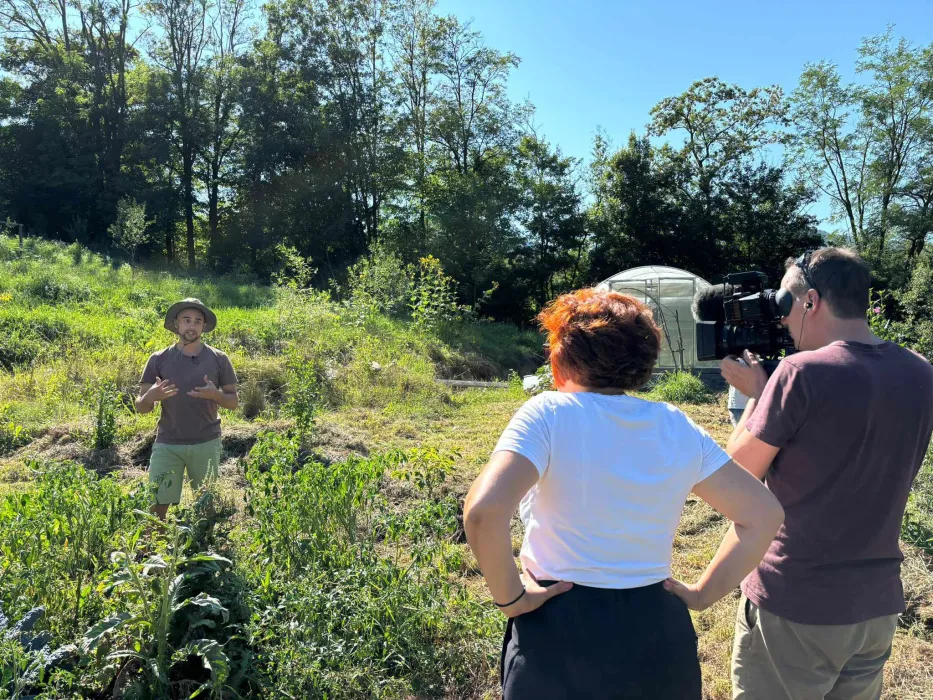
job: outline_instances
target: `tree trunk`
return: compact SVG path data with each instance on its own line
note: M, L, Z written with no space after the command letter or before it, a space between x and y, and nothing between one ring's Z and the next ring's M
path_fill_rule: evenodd
M879 250L879 260L884 254L886 243L886 238L888 222L888 211L891 199L891 195L889 192L885 192L882 197L882 203L880 221L880 238L878 246Z
M217 254L219 246L219 173L220 165L215 155L211 167L211 181L209 189L209 254L212 263L216 262L214 259Z
M188 266L193 269L195 265L195 241L193 207L193 149L190 138L186 136L183 142L183 180L185 203L186 235Z

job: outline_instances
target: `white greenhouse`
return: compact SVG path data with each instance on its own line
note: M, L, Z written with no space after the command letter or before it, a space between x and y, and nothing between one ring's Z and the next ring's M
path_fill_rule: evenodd
M661 368L695 368L713 366L717 363L697 362L695 356L695 323L690 309L696 292L711 285L706 280L685 270L663 266L643 266L626 270L601 282L596 288L621 292L647 304L652 310L656 320L662 331L662 351L657 366Z

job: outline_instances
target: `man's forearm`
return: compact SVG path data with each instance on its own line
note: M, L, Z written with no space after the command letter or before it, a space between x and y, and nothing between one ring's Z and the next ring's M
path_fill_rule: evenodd
M228 393L222 391L218 391L218 395L215 399L215 402L221 407L230 410L235 410L238 405L238 395L236 392Z
M155 402L147 399L143 396L140 396L135 399L134 405L137 413L141 415L147 414L153 410Z

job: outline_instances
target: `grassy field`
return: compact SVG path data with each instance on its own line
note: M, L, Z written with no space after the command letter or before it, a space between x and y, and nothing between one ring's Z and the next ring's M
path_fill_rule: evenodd
M181 697L494 698L502 617L492 608L459 522L463 496L511 415L527 397L514 382L510 389L453 392L434 381L437 376L505 376L509 370L529 371L539 359L540 337L496 324L451 322L426 330L314 294L261 287L242 280L195 279L119 266L78 248L0 238L0 461L0 628L11 627L32 611L35 623L0 638L0 698ZM161 530L146 518L145 468L153 437L154 416L136 416L128 407L147 354L172 342L159 316L172 300L196 295L218 311L219 326L209 342L229 352L241 379L241 407L223 416L225 457L219 483L198 493L187 492L170 525ZM933 698L933 564L922 548L905 543L904 579L909 603L887 671L886 698ZM735 599L695 615L707 698L727 698ZM728 525L703 503L689 501L675 544L675 574L689 581L698 577ZM655 390L648 398L676 398L691 416L722 442L730 430L723 396L702 395L685 383ZM912 499L906 537L931 551L933 465L928 463ZM513 535L516 552L522 537L517 523Z
M351 430L362 439L394 447L437 443L459 449L462 455L460 468L455 479L456 489L462 492L482 467L501 430L525 398L517 392L498 391L466 391L458 400L458 408L448 416L418 427L408 423L382 419L369 412L344 412L332 417L340 430ZM902 573L909 608L898 631L893 655L886 668L886 689L883 697L892 700L925 700L933 697L933 558L920 548L902 543L907 558ZM721 700L732 697L729 672L738 590L734 596L723 600L707 610L693 615L699 638L699 652L703 670L705 699ZM674 575L686 581L696 580L712 557L728 526L727 522L703 502L692 498L686 505L674 547ZM710 397L708 402L679 405L721 443L725 443L731 431L724 395ZM929 488L933 479L933 465L929 459L920 486ZM516 555L521 541L517 527L514 538ZM481 579L474 584L481 590Z

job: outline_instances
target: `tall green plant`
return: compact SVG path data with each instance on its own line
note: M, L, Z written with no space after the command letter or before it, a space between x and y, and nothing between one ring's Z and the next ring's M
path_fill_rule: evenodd
M324 388L321 373L313 359L307 358L294 351L288 361L287 370L287 384L284 410L286 414L293 419L298 433L302 437L308 434L314 425L317 416L323 407L324 399Z
M116 245L129 256L131 264L135 264L136 253L139 246L148 241L150 236L146 219L146 213L145 204L141 204L131 198L121 198L117 204L117 213L115 222L108 228L108 232Z
M99 478L76 463L47 463L32 461L25 465L34 475L33 487L26 492L7 495L0 503L0 602L9 615L22 615L30 606L41 605L47 609L52 631L57 638L70 638L93 616L99 615L104 607L102 593L97 586L103 573L109 566L109 556L118 537L128 536L138 526L131 511L148 506L149 494L144 488L128 492L112 478Z
M117 394L113 386L109 384L103 384L98 388L97 405L94 434L94 445L96 450L104 450L113 447L116 441L117 430L116 413Z
M455 319L459 311L456 301L456 281L445 273L439 260L430 255L420 259L416 279L411 292L409 305L415 327L420 330L427 331L435 329L441 322Z
M186 526L172 524L167 556L153 554L140 564L136 561L139 550L139 531L125 538L123 548L112 554L113 570L106 587L117 604L117 611L87 629L81 644L82 653L96 658L103 657L124 687L124 695L131 687L137 696L159 700L171 698L170 681L172 666L186 661L189 656L199 657L210 678L201 684L196 693L209 691L216 697L220 697L229 669L229 659L218 642L200 634L226 624L229 619L229 611L218 599L202 592L194 595L188 583L193 576L203 573L214 574L231 565L231 561L217 554L204 552L186 556L185 549L191 530ZM147 513L138 510L136 514L145 519L153 518Z
M369 255L362 258L349 268L347 274L347 304L363 317L379 312L398 317L407 311L407 304L411 294L414 272L411 266L405 265L401 258L382 242L376 240L370 247Z
M353 458L330 466L313 461L299 464L299 440L297 436L284 436L268 432L258 440L246 463L248 512L257 518L257 538L267 556L280 562L287 571L298 570L333 556L352 556L352 547L361 533L369 529L379 495L380 480L390 463L386 458L363 460Z
M30 437L25 428L10 417L8 406L0 406L0 456L13 451L29 443Z
M406 453L392 453L327 465L311 460L301 462L296 438L269 433L260 438L247 460L248 510L255 520L242 545L255 553L242 559L261 601L251 631L266 673L282 696L331 698L435 696L447 689L456 696L485 682L501 627L494 610L482 604L452 576L464 566L460 547L454 544L458 529L456 497L439 495L454 457L429 448ZM384 480L390 472L408 480L414 487L411 502L401 509L384 496Z

